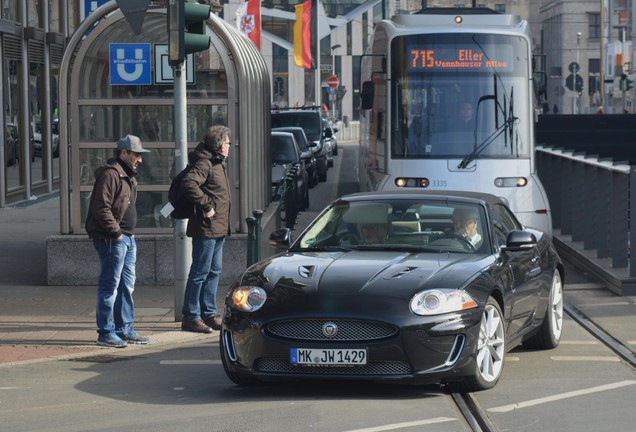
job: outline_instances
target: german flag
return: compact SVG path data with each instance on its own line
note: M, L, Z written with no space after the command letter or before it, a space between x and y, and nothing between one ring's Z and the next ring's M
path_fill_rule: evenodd
M295 12L296 20L294 26L294 60L297 67L308 69L316 69L317 41L317 0L307 0L302 3L295 6Z

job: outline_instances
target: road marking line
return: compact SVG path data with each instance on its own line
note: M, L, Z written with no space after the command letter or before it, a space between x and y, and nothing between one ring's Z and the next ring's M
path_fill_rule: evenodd
M222 364L221 360L161 360L160 363L162 365L215 365Z
M581 303L578 308L590 308L603 307L622 306L631 305L631 303L629 302L608 302L604 303Z
M345 431L346 432L378 432L397 429L416 426L427 425L448 422L458 420L455 418L439 417L431 419L409 422L398 423L375 427Z
M621 360L617 357L609 356L551 356L550 359L557 361L593 361L600 362L598 361L611 362L618 362Z
M492 412L504 413L519 409L570 398L596 393L598 392L611 390L626 386L635 385L636 381L631 380L610 384L564 393L543 398L540 398L523 402L487 409L487 411Z
M565 283L565 288L572 289L590 289L605 288L605 285L596 283L576 284L569 284Z
M569 284L565 283L565 288L570 289L592 289L605 288L605 285L596 283L587 283L573 284Z
M562 340L561 339L560 344L567 345L598 345L598 341L593 341L573 340Z

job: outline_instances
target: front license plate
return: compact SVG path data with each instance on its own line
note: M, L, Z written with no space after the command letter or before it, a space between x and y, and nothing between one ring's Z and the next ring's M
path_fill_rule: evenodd
M324 349L290 348L290 363L294 365L314 365L318 366L327 365L367 365L367 349Z

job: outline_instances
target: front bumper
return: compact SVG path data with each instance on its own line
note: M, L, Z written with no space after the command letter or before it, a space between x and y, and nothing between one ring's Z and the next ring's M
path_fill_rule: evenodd
M338 378L372 380L400 381L416 383L433 383L456 380L475 371L475 356L481 313L476 309L460 315L438 317L399 323L357 318L312 317L308 318L279 319L263 322L254 321L241 314L226 314L222 334L222 355L228 368L232 373L269 380L308 378L331 379ZM347 366L294 365L290 361L290 352L291 348L337 349L367 349L367 365ZM343 329L342 334L336 341L321 334L320 330L327 321Z

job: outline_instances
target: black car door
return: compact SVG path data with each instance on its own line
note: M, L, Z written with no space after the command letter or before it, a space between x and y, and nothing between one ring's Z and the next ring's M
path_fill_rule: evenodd
M511 288L512 292L508 298L512 300L507 307L511 318L508 330L509 337L513 338L527 329L534 318L541 290L541 272L539 254L536 246L519 251L508 251L502 252L507 266L512 275ZM496 205L492 210L493 227L497 241L501 247L505 245L508 234L512 231L522 229L521 225L508 208L502 205Z

